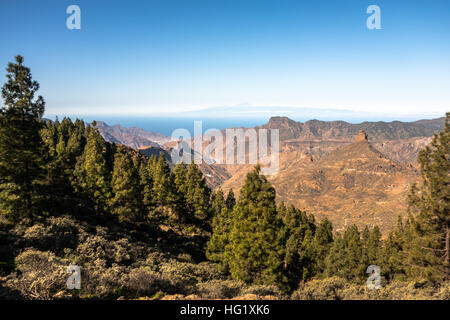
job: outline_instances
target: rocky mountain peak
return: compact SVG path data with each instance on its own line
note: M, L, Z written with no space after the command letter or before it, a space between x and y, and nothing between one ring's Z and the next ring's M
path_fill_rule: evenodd
M300 124L295 121L287 117L281 116L273 116L275 117L271 117L267 125L270 127L279 128L279 129L291 127L296 127Z
M355 139L355 142L367 142L368 140L368 136L366 132L362 130L360 130Z

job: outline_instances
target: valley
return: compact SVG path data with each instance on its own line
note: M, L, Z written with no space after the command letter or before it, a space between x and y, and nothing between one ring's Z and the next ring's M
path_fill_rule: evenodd
M254 129L280 129L280 160L278 174L267 177L277 190L277 201L292 204L304 211L311 213L319 220L326 217L332 222L336 231L342 231L347 226L354 224L360 227L364 225L379 226L384 236L395 226L398 216L406 216L407 197L410 186L421 179L416 166L417 153L430 142L433 135L444 127L444 118L411 122L364 122L360 124L353 124L342 121L323 121L313 120L303 123L297 122L286 117L272 117L267 123ZM170 161L170 153L177 143L164 136L147 132L135 128L131 131L118 126L110 127L102 123L100 132L107 141L120 143L137 149L146 156L158 155L162 152ZM226 192L232 188L237 195L244 182L247 174L254 166L246 164L208 164L203 162L200 167L210 187L214 189L220 188ZM113 139L105 128L115 128L115 135Z

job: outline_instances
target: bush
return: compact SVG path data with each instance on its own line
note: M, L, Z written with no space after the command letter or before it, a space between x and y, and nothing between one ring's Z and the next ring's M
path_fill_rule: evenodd
M348 281L338 277L332 277L321 280L312 280L306 283L300 285L299 289L292 294L291 298L295 300L341 300L342 298L339 291L344 288Z
M152 296L160 291L161 287L164 287L160 278L158 274L146 268L140 267L142 268L133 269L129 274L124 277L124 286L127 293L128 294L133 297L148 296Z
M242 295L249 295L249 294L258 296L262 297L267 296L284 297L282 293L277 286L273 285L253 285L251 286L246 288L242 291Z
M45 224L36 224L24 230L23 238L27 240L29 246L32 246L42 251L51 251L57 253L63 252L65 248L75 248L78 241L78 227L73 219L64 216L62 217L51 217L47 219Z
M195 268L193 264L181 262L172 259L168 262L162 264L158 270L162 279L166 280L167 287L163 289L164 292L175 293L187 294L191 294L194 288L197 281L195 273Z
M447 281L440 286L439 290L436 294L437 299L448 300L450 300L450 281Z
M203 299L230 299L240 295L240 293L245 284L243 282L231 280L214 280L206 282L197 284L197 294Z
M423 300L446 299L450 299L450 282L441 284L441 286L436 287L430 283L424 282L407 282L397 281L384 285L379 289L369 290L366 285L360 285L343 281L338 278L330 278L328 279L311 281L303 285L291 295L291 299L324 299L347 300Z
M15 260L19 274L10 278L7 283L9 287L18 291L25 297L33 299L52 299L58 292L66 290L66 283L68 276L66 271L69 264L62 259L57 257L52 252L42 252L37 250L29 249L17 256Z
M128 272L128 269L122 266L114 265L112 267L108 268L104 266L101 260L94 261L95 262L81 266L82 279L80 297L110 298L116 298L122 295L123 287L122 277Z

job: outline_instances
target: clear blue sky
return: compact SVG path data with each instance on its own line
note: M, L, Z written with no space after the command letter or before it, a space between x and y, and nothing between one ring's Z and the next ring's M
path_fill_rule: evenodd
M26 64L32 68L33 76L41 83L41 93L47 101L47 114L151 114L163 112L177 112L211 107L240 105L327 108L409 114L428 112L443 113L450 110L450 0L310 0L306 1L244 0L181 0L135 1L57 0L53 1L0 0L0 45L1 83L4 79L4 67L18 53L24 55ZM81 7L81 30L67 30L66 25L66 7L75 3ZM367 8L371 3L381 7L381 30L368 30L366 26Z

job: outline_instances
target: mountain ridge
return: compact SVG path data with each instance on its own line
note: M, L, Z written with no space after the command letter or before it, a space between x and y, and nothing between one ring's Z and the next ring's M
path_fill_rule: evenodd
M157 147L171 140L171 138L162 134L156 132L143 130L143 129L134 126L132 127L124 127L118 124L110 126L103 121L96 121L96 127L105 140L109 142L112 142L121 144L137 149L150 146Z
M394 121L390 122L379 121L375 122L366 121L361 123L354 124L343 121L332 121L310 120L303 123L284 117L271 117L267 123L261 126L261 128L268 129L280 129L280 140L294 139L329 138L340 138L347 141L361 130L366 131L372 141L390 140L403 139L417 137L426 137L431 136L436 132L442 130L444 126L444 117L428 120L419 120L411 122Z

